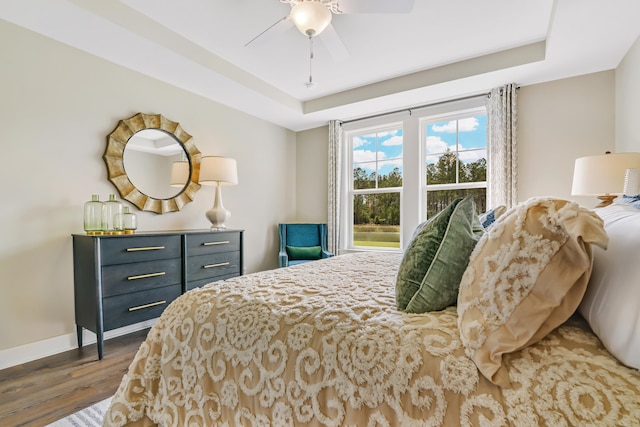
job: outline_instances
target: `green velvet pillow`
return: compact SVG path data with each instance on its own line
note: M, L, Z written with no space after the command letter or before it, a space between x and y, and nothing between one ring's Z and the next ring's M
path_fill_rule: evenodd
M291 260L317 260L321 258L322 253L321 246L301 247L290 246L286 246L286 250L288 255Z
M483 233L482 227L475 212L475 206L472 196L455 200L434 217L418 226L405 252L398 272L396 284L396 301L398 310L410 313L421 313L440 310L452 305L457 301L459 285L472 252Z

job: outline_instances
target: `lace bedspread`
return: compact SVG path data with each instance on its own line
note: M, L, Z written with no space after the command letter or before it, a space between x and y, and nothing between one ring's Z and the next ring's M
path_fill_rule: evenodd
M640 372L622 366L602 346L598 339L580 324L568 322L540 342L506 358L512 388L499 388L488 382L466 356L459 337L455 307L429 314L404 314L395 309L395 279L401 256L397 254L368 253L344 255L297 266L242 276L196 289L175 300L164 312L150 332L123 379L104 421L106 426L141 425L182 426L288 426L299 425L354 426L599 425L640 425Z

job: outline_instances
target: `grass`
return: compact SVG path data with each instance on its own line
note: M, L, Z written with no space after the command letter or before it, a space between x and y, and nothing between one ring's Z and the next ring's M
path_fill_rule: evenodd
M353 244L355 245L353 246L375 247L379 247L398 248L400 247L399 242L391 242L369 241L356 241L354 240Z
M400 227L396 225L361 224L359 225L354 225L353 242L353 246L368 247L391 248L400 248Z

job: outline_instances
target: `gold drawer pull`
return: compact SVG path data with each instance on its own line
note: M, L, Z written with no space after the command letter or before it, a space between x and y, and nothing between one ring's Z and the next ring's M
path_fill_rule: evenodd
M127 248L126 251L129 252L145 251L154 250L158 250L165 249L165 246L156 246L152 247L145 247Z
M164 301L160 301L143 305L129 308L128 311L131 312L139 310L156 306L166 304L166 300L162 300Z
M219 245L228 244L231 242L229 241L218 241L214 242L204 242L203 245L206 246Z
M156 273L152 273L134 276L130 276L126 279L130 280L133 280L145 278L161 276L166 274L166 272L158 272Z
M203 268L213 268L218 267L227 266L231 263L227 262L222 263L208 265L204 265Z

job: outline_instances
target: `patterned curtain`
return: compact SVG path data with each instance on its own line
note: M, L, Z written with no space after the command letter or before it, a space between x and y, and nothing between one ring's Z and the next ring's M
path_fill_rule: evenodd
M334 120L329 122L329 145L328 184L328 220L327 224L328 232L327 246L329 251L337 255L340 243L340 231L341 199L342 195L341 188L342 179L341 176L342 154L342 136L341 121Z
M517 84L508 84L504 86L492 89L487 99L488 142L489 146L488 163L488 208L494 208L503 204L509 208L517 203L516 185L517 181L517 91Z

